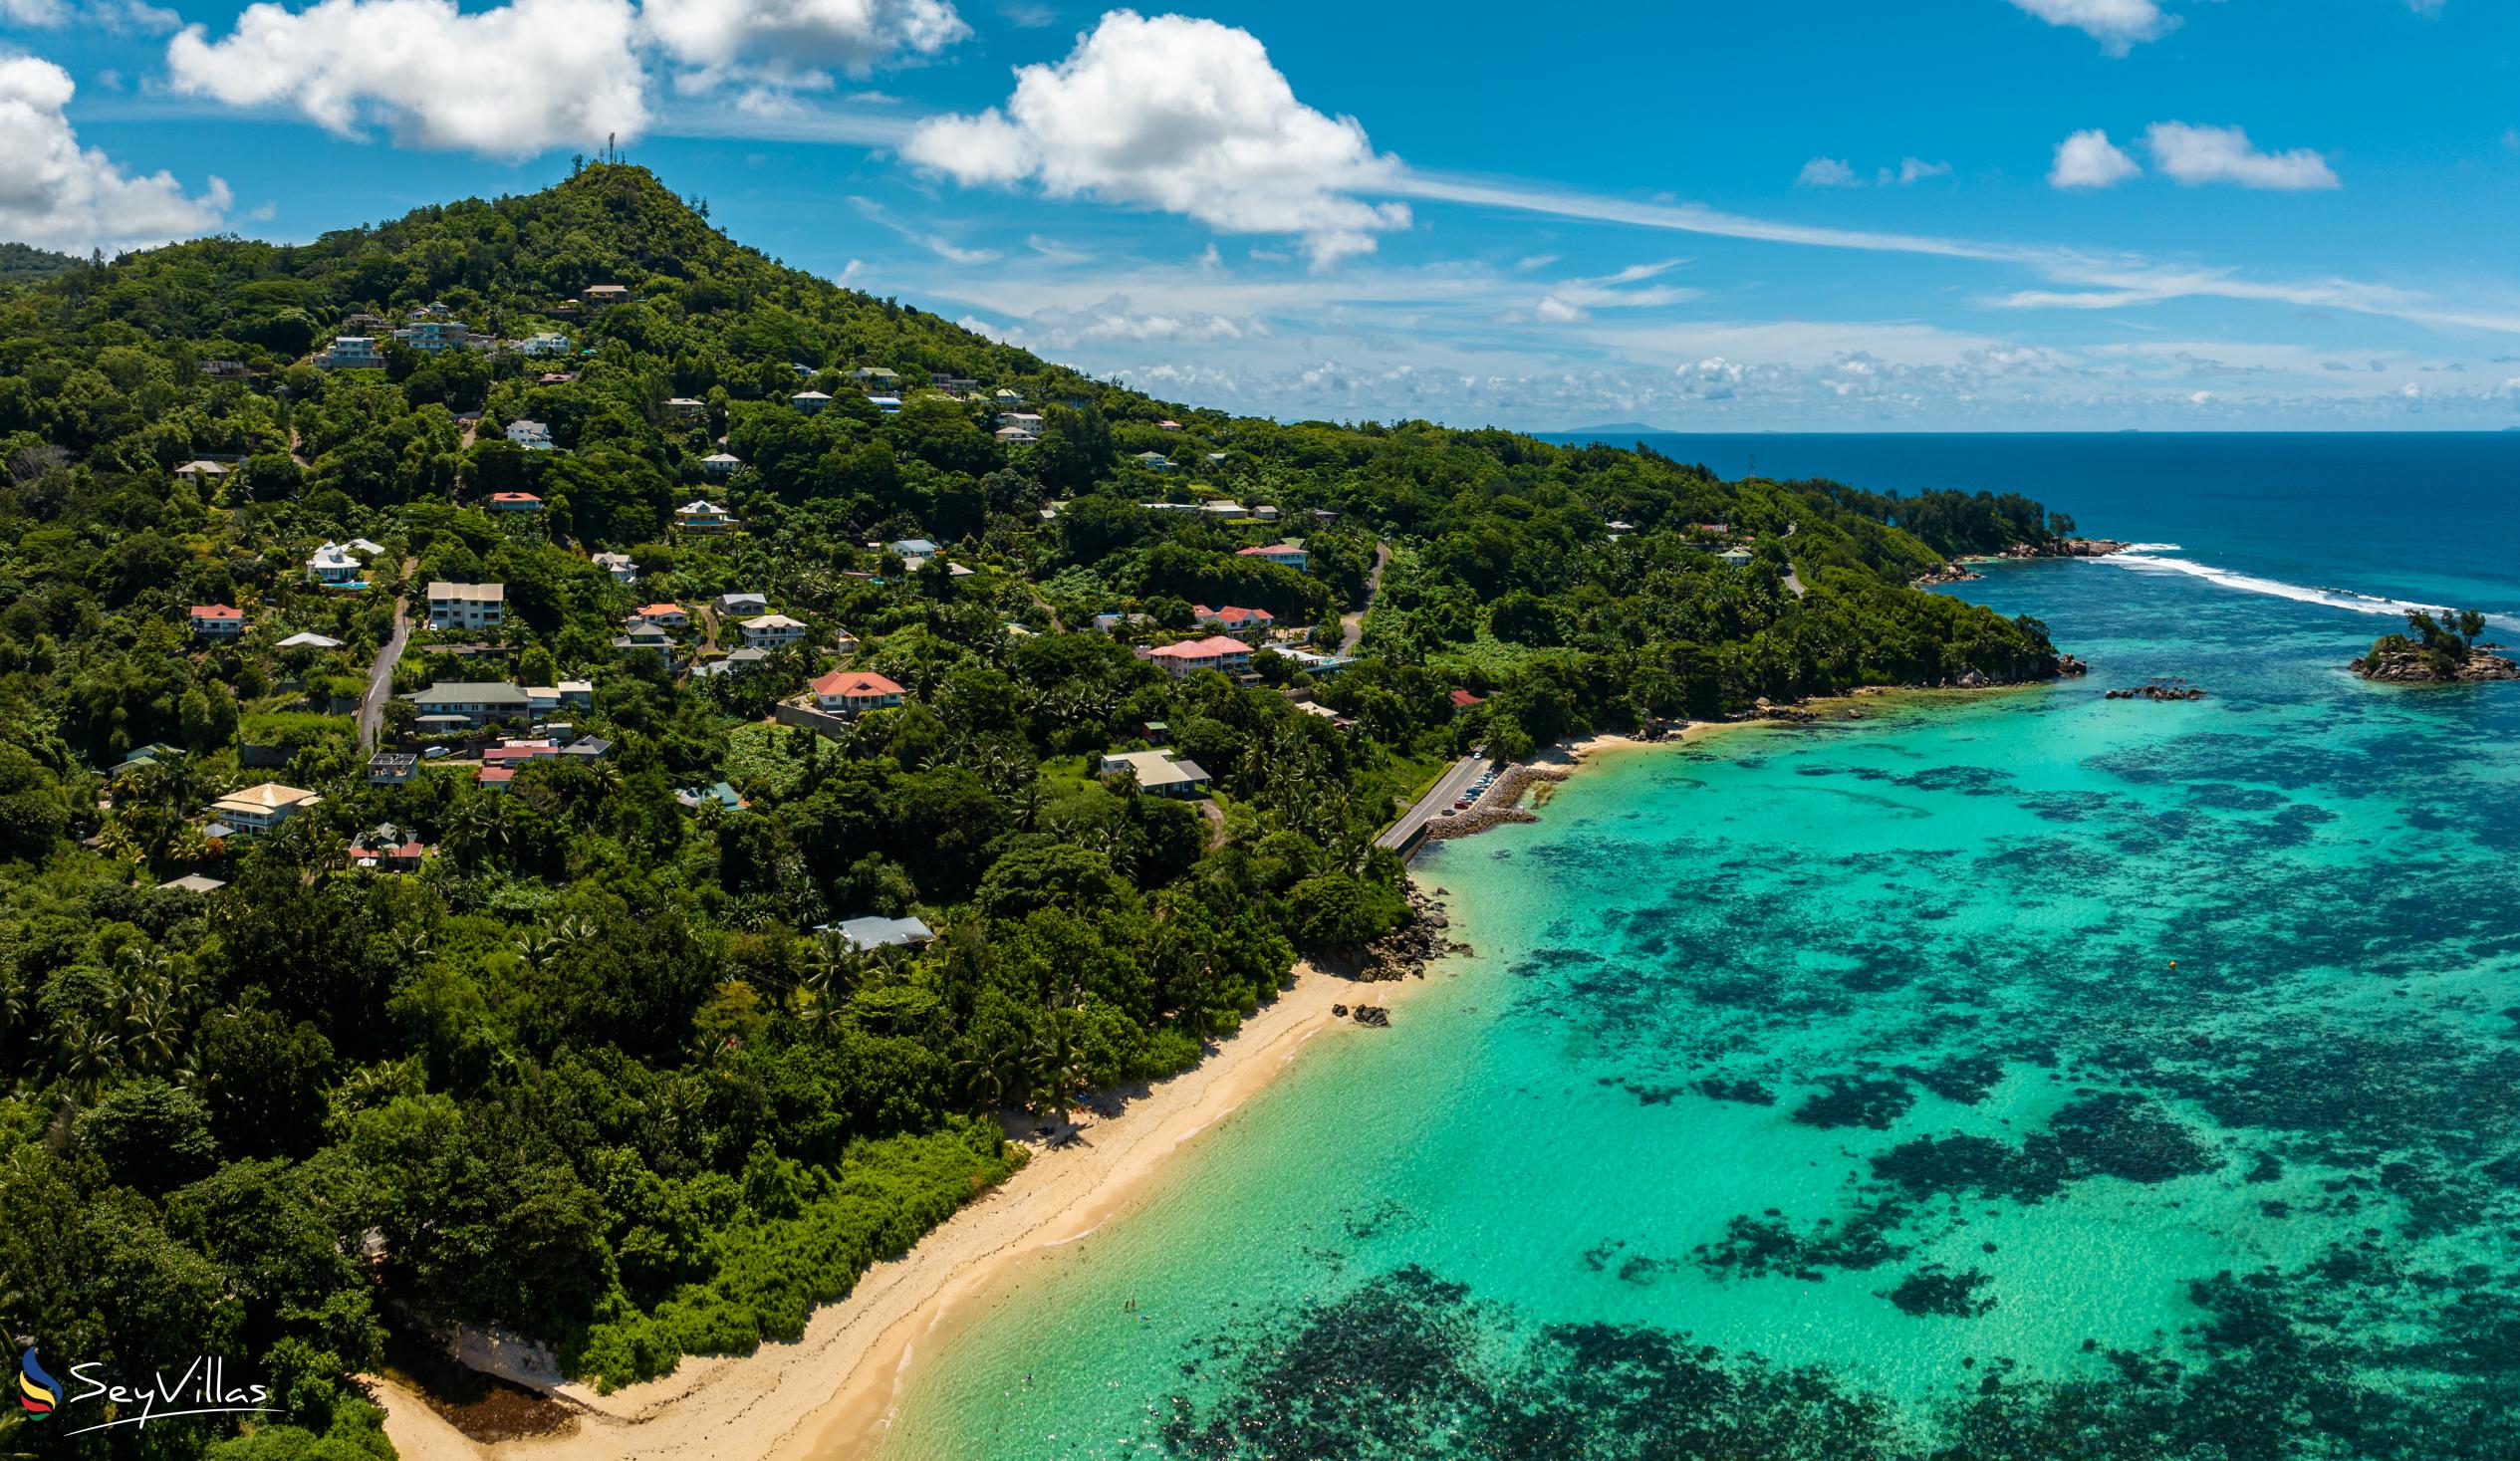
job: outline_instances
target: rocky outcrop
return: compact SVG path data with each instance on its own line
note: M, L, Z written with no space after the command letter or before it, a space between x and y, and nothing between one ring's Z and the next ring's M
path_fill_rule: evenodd
M2203 690L2179 679L2158 680L2142 686L2110 689L2104 697L2111 700L2144 700L2154 702L2192 701L2206 698Z
M2365 679L2389 683L2451 683L2520 680L2520 663L2492 651L2501 645L2482 644L2471 646L2464 661L2446 661L2412 646L2400 649L2381 649L2351 662L2348 668Z
M1405 892L1411 915L1402 925L1369 946L1354 978L1363 981L1389 981L1413 976L1422 977L1428 964L1450 954L1470 952L1467 947L1448 938L1449 920L1439 896L1429 896L1412 883ZM1358 1006L1357 1017L1366 1023L1387 1023L1387 1013L1379 1020L1369 1019L1365 1012L1379 1007Z
M1953 561L1942 565L1930 572L1920 576L1912 581L1913 586L1920 588L1977 581L1984 577L1967 567L1960 561Z
M2043 544L2019 544L2005 550L1998 557L2010 559L2063 559L2103 557L2127 551L2131 544L2116 540L2077 538L2062 538Z

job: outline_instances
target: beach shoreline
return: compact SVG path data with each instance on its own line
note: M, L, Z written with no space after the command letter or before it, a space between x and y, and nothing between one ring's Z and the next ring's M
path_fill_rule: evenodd
M723 1457L818 1461L865 1456L879 1447L912 1378L960 1333L1011 1298L1041 1264L1145 1203L1178 1153L1224 1124L1284 1076L1319 1037L1366 1038L1383 1035L1333 1015L1334 1005L1394 1004L1442 975L1399 980L1356 980L1300 963L1293 982L1196 1068L1151 1086L1108 1115L1080 1105L1081 1141L1056 1151L1036 1148L1026 1166L921 1237L902 1258L875 1264L847 1297L818 1309L795 1343L766 1343L748 1356L686 1356L670 1375L604 1395L574 1383L554 1393L580 1413L561 1431L485 1444L465 1436L414 1391L388 1378L367 1377L386 1415L385 1432L405 1461L683 1461ZM1953 690L1922 689L1834 697L1797 707L1797 716L1687 723L1657 739L1603 732L1543 750L1532 763L1571 772L1631 752L1695 744L1718 732L1806 725L1814 709L1859 719L1908 700L1949 703ZM1433 891L1432 877L1412 872L1422 890Z
M1332 1014L1334 1005L1393 1005L1435 977L1360 982L1299 963L1294 982L1193 1069L1151 1086L1108 1116L1079 1107L1080 1140L1057 1150L1036 1150L1026 1166L921 1237L903 1257L874 1265L847 1297L818 1309L795 1343L765 1343L750 1355L686 1357L671 1375L602 1396L575 1384L556 1393L581 1412L563 1431L491 1443L468 1438L411 1389L387 1378L365 1377L386 1413L384 1431L405 1461L695 1461L705 1458L832 1458L865 1456L880 1443L908 1381L957 1332L1021 1286L1027 1268L1143 1204L1174 1155L1227 1122L1282 1076L1316 1040L1388 1037Z

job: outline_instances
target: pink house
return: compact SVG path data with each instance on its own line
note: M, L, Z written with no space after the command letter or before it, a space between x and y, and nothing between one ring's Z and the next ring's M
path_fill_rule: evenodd
M1248 668L1250 651L1247 645L1233 638L1219 635L1162 646L1142 652L1175 678L1206 669L1215 669L1230 673Z
M1194 607L1193 613L1201 627L1215 628L1225 634L1239 636L1266 631L1274 624L1274 616L1264 609L1228 606L1214 609L1202 605Z
M828 713L852 715L873 709L896 707L903 703L905 693L901 686L882 675L870 672L835 670L812 681L810 687L818 708Z
M241 635L244 628L244 619L241 609L223 605L191 606L188 617L191 630L196 637L233 639Z

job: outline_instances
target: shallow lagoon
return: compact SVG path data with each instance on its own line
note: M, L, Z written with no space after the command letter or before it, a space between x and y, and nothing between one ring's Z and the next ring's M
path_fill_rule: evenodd
M1419 861L1478 950L1402 1007L1396 1030L1345 1033L1190 1154L1143 1210L1089 1237L921 1373L884 1454L895 1457L1676 1455L2479 1455L2520 1447L2504 1409L2520 1369L2520 687L2375 690L2339 668L2377 628L2374 618L2116 564L2002 566L1962 593L2043 619L2095 668L2085 683L1892 707L1811 729L1727 731L1691 746L1616 753L1563 788L1538 822L1441 848ZM2186 675L2211 698L2175 705L2102 700L2104 687Z

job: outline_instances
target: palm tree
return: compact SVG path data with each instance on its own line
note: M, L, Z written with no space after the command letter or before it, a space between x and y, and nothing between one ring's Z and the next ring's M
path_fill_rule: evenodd
M120 1043L112 1031L92 1031L76 1023L63 1027L58 1041L63 1072L74 1093L83 1097L93 1097L109 1077L124 1069Z
M1044 1017L1026 1054L1025 1069L1033 1090L1047 1095L1054 1117L1064 1120L1071 1106L1070 1096L1090 1075L1079 1040L1079 1008L1083 1001L1083 992L1070 971L1045 1002Z

